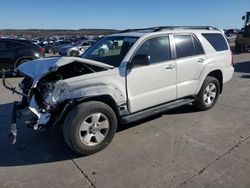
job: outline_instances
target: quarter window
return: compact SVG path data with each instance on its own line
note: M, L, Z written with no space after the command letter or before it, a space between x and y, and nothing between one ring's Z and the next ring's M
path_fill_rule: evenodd
M225 42L225 38L221 35L223 34L215 33L203 33L202 35L213 47L216 51L221 51L228 50L228 46L226 40Z
M149 55L150 57L150 63L152 64L164 61L167 61L171 59L170 46L169 37L167 36L160 36L158 37L150 38L141 45L135 55Z
M202 48L200 43L198 41L194 36L192 36L193 40L194 50L194 54L197 55L204 54L203 48Z

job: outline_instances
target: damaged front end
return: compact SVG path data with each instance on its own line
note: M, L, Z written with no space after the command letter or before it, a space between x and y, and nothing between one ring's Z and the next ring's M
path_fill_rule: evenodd
M6 84L5 73L2 73L2 81L5 88L23 97L21 102L14 102L12 114L12 120L10 134L10 139L13 144L15 143L17 134L16 123L16 117L22 116L27 118L26 122L27 127L35 129L35 130L52 127L56 125L64 119L65 114L76 101L78 99L84 96L86 92L83 90L75 92L74 88L70 88L64 80L79 76L90 74L92 73L104 71L112 68L112 66L86 59L69 57L62 57L58 58L50 58L31 61L21 65L16 69L16 73L25 76L19 85L20 91L13 87Z

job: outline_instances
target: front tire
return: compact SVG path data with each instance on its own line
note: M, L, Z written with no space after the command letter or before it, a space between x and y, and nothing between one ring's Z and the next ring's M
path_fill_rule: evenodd
M195 102L194 103L195 107L199 109L200 110L207 110L213 107L217 101L220 93L220 84L218 80L214 77L210 76L208 76L205 80L198 94Z
M72 109L70 113L66 117L63 128L63 133L65 141L73 151L81 155L90 155L99 151L107 147L112 140L116 132L117 124L117 120L116 115L112 109L107 105L103 103L95 101L91 101L84 103L80 104Z

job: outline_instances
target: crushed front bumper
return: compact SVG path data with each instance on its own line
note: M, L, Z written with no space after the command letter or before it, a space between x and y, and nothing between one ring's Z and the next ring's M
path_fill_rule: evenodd
M17 115L18 103L19 102L15 101L14 100L12 108L11 121L10 128L9 139L11 144L15 144L17 135L17 128L16 123ZM15 87L8 86L6 83L5 76L5 70L2 70L2 83L5 88L11 91L12 91L13 94L16 93L20 95L24 96L21 92L17 91Z
M21 105L20 102L14 101L12 107L11 120L9 136L9 140L11 144L15 144L17 136L17 117L19 117L19 112L20 106L18 105ZM15 93L24 97L28 97L28 96L16 90L16 87L11 86L6 84L5 70L2 70L2 83L4 87L12 92L12 94L16 94Z

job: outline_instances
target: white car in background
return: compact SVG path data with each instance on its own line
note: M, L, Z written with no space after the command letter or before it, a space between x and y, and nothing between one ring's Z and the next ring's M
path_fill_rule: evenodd
M63 56L69 56L78 57L83 55L83 54L95 41L90 40L88 41L84 40L86 41L82 41L77 43L73 45L68 45L63 47L59 50L59 54Z

